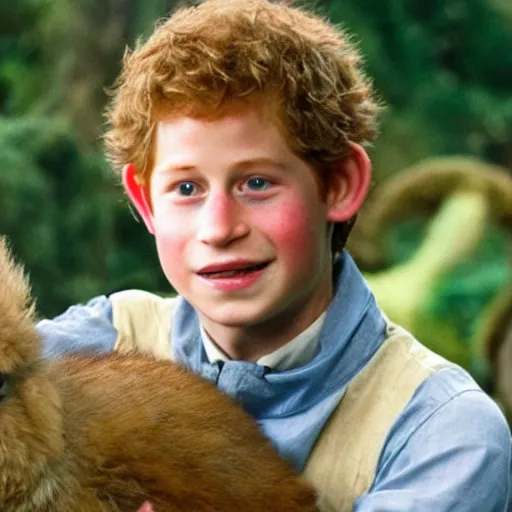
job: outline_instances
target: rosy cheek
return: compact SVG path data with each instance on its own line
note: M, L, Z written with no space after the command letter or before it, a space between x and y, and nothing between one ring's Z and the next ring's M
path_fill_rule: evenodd
M155 236L157 249L161 265L168 279L174 286L179 288L179 283L184 273L184 257L188 238L187 233L183 228L188 224L178 221L169 221L172 217L155 215Z
M281 258L285 258L290 261L298 264L314 252L318 242L315 236L315 227L312 213L304 201L294 200L290 199L270 211L268 210L263 213L266 234L272 241Z

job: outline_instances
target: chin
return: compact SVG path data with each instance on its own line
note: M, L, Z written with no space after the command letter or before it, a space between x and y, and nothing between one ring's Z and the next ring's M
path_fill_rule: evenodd
M222 306L216 306L202 307L199 304L196 309L204 316L208 318L211 322L228 327L239 328L249 327L263 322L271 316L268 307L258 306L247 307L247 305L236 305L226 304Z

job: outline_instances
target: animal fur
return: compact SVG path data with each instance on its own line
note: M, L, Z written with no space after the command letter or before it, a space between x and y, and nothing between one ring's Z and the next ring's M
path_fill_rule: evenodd
M316 511L316 496L311 487L300 479L274 451L253 420L229 399L211 385L172 363L153 360L142 356L113 354L103 357L72 356L51 362L40 359L41 342L34 327L33 308L28 285L21 268L13 263L4 241L0 241L0 510L23 512L86 512L135 511L146 499L153 503L155 511L271 511Z

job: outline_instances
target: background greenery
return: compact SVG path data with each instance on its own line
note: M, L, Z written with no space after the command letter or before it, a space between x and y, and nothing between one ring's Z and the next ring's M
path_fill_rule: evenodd
M41 314L50 316L94 295L133 286L166 293L170 288L159 270L152 239L134 219L117 181L104 162L101 150L102 111L107 99L105 87L113 84L125 46L151 31L154 21L169 12L176 2L161 0L0 0L0 232L8 235L17 254L30 271ZM366 67L386 104L379 141L371 151L377 185L404 168L427 157L458 154L471 155L512 170L512 9L508 0L320 0L316 7L331 19L353 32L366 58ZM488 302L510 278L505 241L508 233L493 233L472 264L464 263L439 288L439 298L429 311L439 319L452 322L460 338L467 341L475 331L475 319ZM405 259L419 242L423 227L412 221L386 236L388 266Z

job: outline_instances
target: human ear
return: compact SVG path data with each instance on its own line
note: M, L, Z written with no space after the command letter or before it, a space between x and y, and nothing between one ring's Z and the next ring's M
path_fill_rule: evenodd
M141 184L137 176L136 167L132 164L126 164L122 171L122 181L124 188L132 203L136 209L150 233L154 234L153 216L147 187L143 184Z
M348 155L341 160L335 163L331 170L328 183L327 202L328 209L327 214L327 221L337 223L346 221L353 217L361 207L365 199L368 192L371 180L371 162L364 148L357 144L351 143Z

